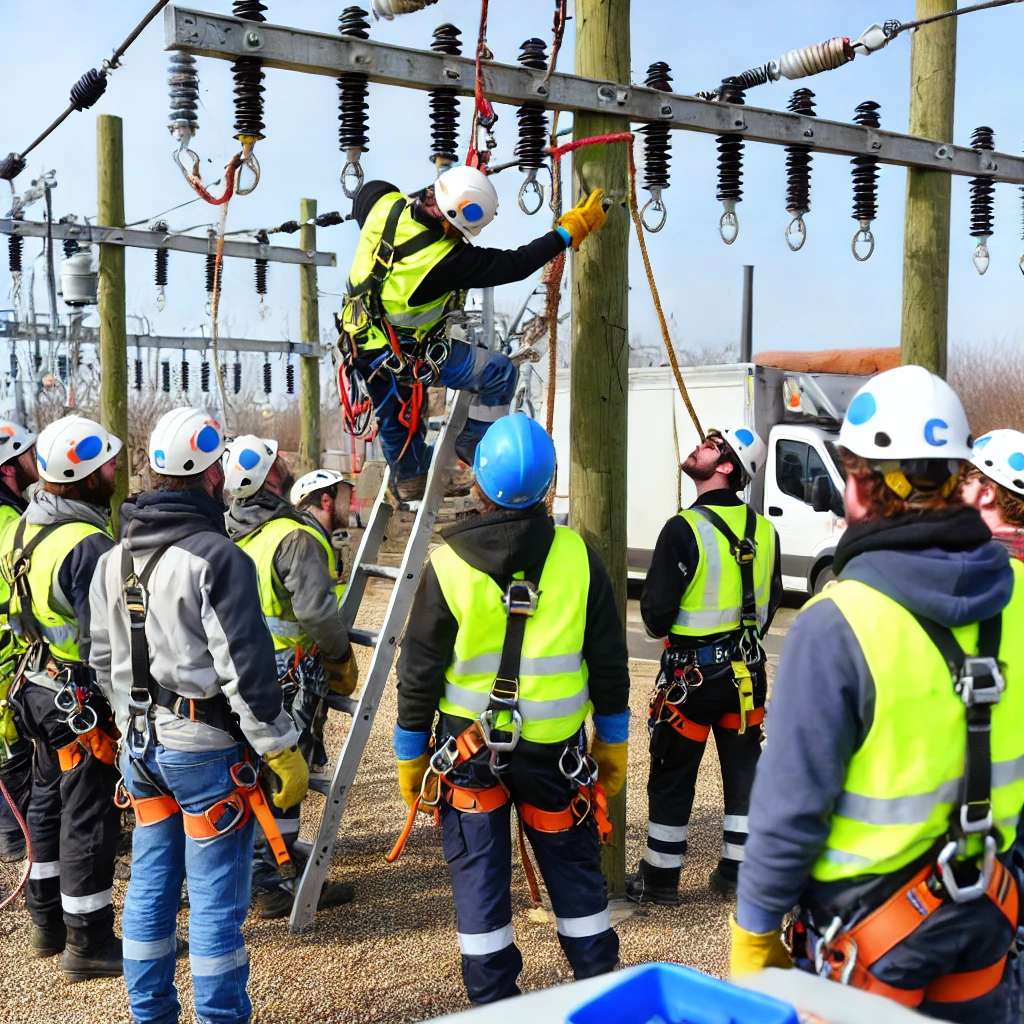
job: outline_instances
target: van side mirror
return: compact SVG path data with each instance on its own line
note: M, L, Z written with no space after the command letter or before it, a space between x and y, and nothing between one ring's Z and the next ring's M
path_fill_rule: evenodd
M831 511L833 502L833 489L831 481L827 475L820 475L813 480L811 488L811 506L815 512L826 512Z

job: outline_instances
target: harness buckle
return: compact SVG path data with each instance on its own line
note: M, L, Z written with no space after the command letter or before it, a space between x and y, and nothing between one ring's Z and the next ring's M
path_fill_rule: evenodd
M958 852L959 844L955 839L946 844L937 859L937 865L942 883L953 902L962 903L973 901L985 895L991 882L995 867L997 847L994 837L987 835L984 841L984 850L978 880L973 884L966 886L959 885L955 877L951 861ZM961 813L962 818L966 808L962 808ZM991 822L991 813L988 820Z
M507 616L518 615L533 616L537 610L540 593L532 582L527 580L511 580L503 599L503 603Z
M956 691L967 708L980 704L995 704L999 702L1006 685L996 659L991 657L975 657L971 656L964 659L964 663L955 686Z
M734 557L737 563L741 565L753 562L755 558L755 544L750 538L741 538L737 543L733 552Z
M497 709L489 708L481 714L479 720L485 744L492 753L512 752L519 742L523 721L521 714L513 707L506 709ZM502 728L494 724L494 716L499 714L511 714L511 722ZM511 733L511 739L507 741L500 741L492 738L493 733Z
M254 764L247 761L243 761L231 766L230 773L232 779L240 789L249 790L255 788L259 780L258 772Z
M429 761L429 770L440 776L446 775L456 766L460 757L455 736L449 736L441 746L436 749Z

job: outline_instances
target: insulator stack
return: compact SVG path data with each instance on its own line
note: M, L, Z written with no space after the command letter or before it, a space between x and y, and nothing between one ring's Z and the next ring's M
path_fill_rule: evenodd
M519 207L530 216L536 213L543 207L544 196L543 190L536 179L537 171L544 166L545 158L549 143L548 119L544 109L541 105L527 103L519 107L516 111L519 127L518 141L514 152L518 159L518 168L528 172L519 194ZM534 71L545 72L548 66L544 40L534 37L521 43L521 51L517 59L525 67ZM526 198L529 193L536 197L536 205L531 208Z
M169 131L178 139L184 141L192 137L198 131L199 77L195 58L189 54L176 52L171 55L168 72L168 84L170 88L170 106Z
M667 212L662 197L663 190L669 188L669 170L671 143L669 125L655 121L640 127L639 132L645 136L644 149L644 187L652 195L640 213L645 228L650 232L660 231L666 222ZM649 65L645 82L647 87L664 92L671 92L670 66L666 62L660 61ZM660 219L651 225L647 223L648 210L661 214Z
M231 69L235 85L235 137L246 147L263 138L264 122L263 82L265 75L262 69L262 61L255 58L239 58L233 64ZM252 22L266 22L263 12L268 8L258 0L233 0L233 13L236 18Z
M210 389L211 371L211 363L207 360L203 360L201 364L200 380L201 386L202 393L209 393Z
M24 238L19 235L12 234L8 236L8 243L9 269L11 274L21 274L22 270L22 261L24 245Z
M171 378L170 365L169 361L161 361L161 390L165 393L169 393L171 389Z
M215 253L207 253L205 260L205 281L207 297L206 312L212 314L212 301L217 282L217 263Z
M269 261L265 259L257 259L255 262L255 288L258 295L262 298L266 295L268 290L267 285Z
M10 365L10 376L13 378L17 378L19 371L19 365L17 357L14 351L11 351L9 355Z
M339 93L339 147L346 159L340 178L343 191L347 197L354 198L365 178L360 163L361 154L368 151L368 75L356 72L345 72L338 77L337 82ZM369 24L367 12L358 6L351 6L344 9L339 19L339 31L341 35L365 40L369 38Z
M859 222L860 229L854 237L852 245L853 254L858 261L865 261L872 255L874 248L874 238L870 227L877 214L877 193L878 159L871 156L859 156L851 161L854 193L853 218ZM854 115L854 122L867 128L880 128L879 105L872 101L865 101L857 106ZM857 247L859 242L864 242L868 247L866 253L861 255Z
M68 357L65 355L58 355L57 360L57 377L62 380L67 380L68 376Z
M739 229L736 206L742 199L742 157L744 145L741 135L723 135L716 138L719 153L718 164L718 184L717 199L723 203L724 211L720 220L720 235L727 244L732 244L736 239ZM730 77L723 80L719 93L721 103L744 105L744 91L735 77Z
M74 255L80 251L80 247L78 241L71 238L63 239L62 246L65 258L68 258Z
M987 243L993 232L993 198L995 187L991 178L979 176L970 179L971 205L971 214L970 235L979 240L973 255L973 261L979 274L985 274L991 261ZM973 131L971 138L971 148L978 152L994 151L995 146L993 129L987 126L980 126Z
M799 251L806 239L806 228L802 217L810 211L810 172L812 159L810 147L805 146L789 146L785 148L787 181L786 208L792 219L786 230L786 241L792 251ZM814 93L805 87L794 92L787 106L790 112L812 117L816 116L815 112Z
M134 390L141 391L143 387L144 379L144 367L143 360L137 357L134 361Z
M457 93L450 89L436 89L429 92L432 142L430 158L433 162L438 176L458 161L457 147L459 107ZM454 25L447 23L434 29L431 49L435 52L451 56L460 56L462 52L461 31Z
M162 311L166 304L165 290L168 280L169 249L156 249L155 254L155 282L157 290L157 296L156 303L158 310Z
M241 362L236 360L232 367L233 389L233 394L239 394L242 386L242 367Z
M180 366L180 390L183 392L188 392L190 385L190 366L188 360L183 357Z
M263 390L266 395L270 395L272 388L272 369L271 364L266 357L263 366Z
M293 395L295 392L295 378L294 365L290 362L285 365L286 391L288 395Z

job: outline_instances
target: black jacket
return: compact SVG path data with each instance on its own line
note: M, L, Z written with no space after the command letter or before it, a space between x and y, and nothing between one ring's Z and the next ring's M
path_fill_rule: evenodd
M432 565L428 560L417 589L398 663L398 725L405 730L423 732L431 729L444 689L446 670L452 662L458 624L446 602ZM530 569L544 562L554 537L554 525L541 504L520 511L502 510L473 517L445 530L442 535L455 552L473 567L490 575L504 592L515 572ZM588 687L596 715L618 715L627 710L629 689L628 656L625 637L608 574L600 558L588 547L590 575L583 653L589 671Z
M649 635L659 638L668 636L679 612L683 595L692 582L699 562L699 546L691 525L681 516L675 515L665 524L658 538L641 596L641 614ZM767 631L783 596L780 550L777 537L774 568L769 599L768 615L763 632ZM697 497L693 505L734 507L743 504L737 495L724 487ZM672 644L688 647L700 646L713 642L716 638L671 636Z

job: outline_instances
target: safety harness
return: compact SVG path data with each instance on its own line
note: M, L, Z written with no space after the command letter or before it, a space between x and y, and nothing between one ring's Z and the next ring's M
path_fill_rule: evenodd
M191 814L182 810L172 794L146 767L143 758L153 736L152 707L158 705L183 718L222 729L237 737L228 702L222 694L203 699L193 699L181 696L157 683L151 674L149 649L145 631L149 596L148 584L159 562L174 542L160 546L150 558L141 574L136 574L132 556L125 543L121 547L121 571L125 604L129 615L132 680L129 698L129 726L126 748L130 764L142 783L156 792L156 797L136 798L120 779L114 800L121 809L133 808L138 826L154 825L181 811L185 834L195 840L213 839L244 826L251 815L255 815L270 845L282 877L293 878L296 872L275 819L260 786L259 773L255 764L247 759L232 766L230 773L236 788L200 814Z
M804 913L789 926L789 941L794 950L806 949L818 975L885 996L911 1008L924 1001L959 1002L977 998L992 990L1001 980L1007 954L994 964L979 970L943 975L922 989L902 989L886 984L872 974L869 968L921 926L937 909L948 902L964 903L985 897L993 901L1015 931L1017 927L1019 896L1014 878L996 857L998 831L993 824L991 800L991 713L1006 686L997 662L1001 636L1001 617L990 618L979 624L979 656L967 656L951 630L923 616L914 616L950 668L954 690L965 706L967 730L966 762L958 801L954 805L945 841L934 863L926 864L892 896L864 918L845 928L841 916L835 916L823 934L818 935ZM968 838L981 836L985 840L978 880L969 886L958 883L954 864L964 864Z

